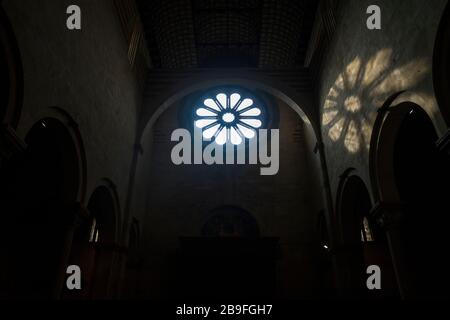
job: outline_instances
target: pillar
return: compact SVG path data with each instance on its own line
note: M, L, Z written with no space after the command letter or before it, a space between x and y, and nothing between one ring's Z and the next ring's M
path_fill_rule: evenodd
M55 278L55 283L52 294L51 299L60 299L64 288L67 276L66 272L68 265L70 256L72 249L72 245L73 239L76 229L80 226L82 222L88 215L88 211L83 205L79 203L75 203L74 207L69 207L63 214L65 219L64 224L66 226L66 230L62 245L61 254L59 265L57 270L58 272Z
M401 228L405 212L404 205L399 203L391 203L379 202L374 207L371 213L372 217L385 232L388 240L389 249L396 278L398 290L402 299L407 299L412 297L412 287L411 282L408 276L407 260L404 254L403 240Z

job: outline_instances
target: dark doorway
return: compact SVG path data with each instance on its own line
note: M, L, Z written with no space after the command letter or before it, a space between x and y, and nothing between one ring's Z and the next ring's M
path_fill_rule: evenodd
M364 222L364 218L370 213L371 207L370 197L363 181L359 178L355 176L350 176L342 185L340 199L338 200L339 206L338 210L340 218L340 223L342 232L341 236L342 248L340 268L339 283L341 294L345 297L357 298L358 297L365 297L367 289L365 285L365 267L364 250L362 238L362 230Z
M225 206L215 209L212 213L210 217L204 225L202 229L202 235L205 237L224 237L247 238L259 238L259 228L257 222L250 213L240 208L232 206Z
M341 186L341 195L338 203L339 207L340 223L342 232L341 236L342 246L339 282L341 293L343 297L354 298L376 298L397 297L397 288L389 250L385 234L373 220L370 214L372 207L370 196L366 186L360 178L352 174L350 177L346 177ZM376 264L382 270L381 285L382 290L372 291L368 290L366 282L369 276L366 272L368 267Z
M97 299L112 298L115 284L115 279L113 279L115 265L116 249L115 241L116 231L116 203L110 190L103 186L96 189L91 197L88 205L88 209L92 217L91 237L90 241L94 245L95 251L95 259L93 271L92 286L91 294L93 299Z
M1 202L4 209L4 222L2 233L2 253L6 258L2 267L2 293L9 297L26 298L49 298L58 296L58 286L64 273L62 261L68 234L73 223L74 205L76 201L80 184L78 159L75 145L70 134L64 125L56 119L48 118L36 123L26 137L27 148L23 153L17 154L9 160L1 171Z
M70 264L79 265L83 273L82 282L82 289L79 291L64 291L64 298L77 300L82 299L106 299L111 298L115 283L113 281L115 252L116 204L111 190L105 186L101 186L96 188L91 197L88 204L88 216L83 219L77 228L74 235L70 257Z
M394 158L394 165L395 179L400 198L405 206L405 213L402 228L402 235L406 259L406 265L409 273L407 278L412 282L413 296L430 297L449 296L448 289L449 282L447 275L449 268L447 253L449 243L448 232L450 207L447 199L450 194L448 184L450 180L450 160L447 154L439 152L435 142L439 139L433 125L427 114L419 106L411 105L408 115L404 118L395 141Z

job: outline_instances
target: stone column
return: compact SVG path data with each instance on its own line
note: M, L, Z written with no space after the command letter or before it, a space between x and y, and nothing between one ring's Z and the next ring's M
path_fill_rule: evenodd
M385 231L387 238L393 266L400 295L403 300L412 297L412 288L410 279L408 277L407 261L404 252L403 240L401 228L405 212L404 205L399 203L389 203L381 202L376 204L372 210L371 215L380 227Z
M25 142L20 139L17 135L15 131L12 127L2 124L4 125L0 125L0 165L4 161L11 159L14 154L20 153L25 151L26 147Z
M335 253L339 251L338 244L339 243L337 231L337 221L335 221L335 217L333 199L326 158L325 149L323 142L317 142L315 149L315 153L319 152L320 163L323 182L325 202L326 206L326 212L325 217L327 229L329 240L329 246L331 250L332 254L332 265L334 276L334 283L335 289L339 289L340 284L338 279L340 272L339 264L339 259Z
M95 265L93 276L92 291L91 289L92 299L113 299L118 297L118 291L120 287L120 275L122 262L124 253L126 253L126 249L115 243L97 243L95 248L96 252Z
M440 139L438 140L437 145L437 146L441 152L445 152L449 154L450 156L450 128L445 135Z
M56 300L61 299L61 295L64 287L67 275L66 272L68 265L70 255L72 248L72 243L75 231L81 224L84 219L88 216L88 210L80 203L75 203L75 205L64 212L67 218L64 222L66 229L61 250L61 255L55 278L55 282L52 293L51 298Z
M117 286L115 294L116 299L121 299L123 296L124 287L124 283L126 280L127 265L128 257L128 248L122 247L119 253L118 266L118 275Z

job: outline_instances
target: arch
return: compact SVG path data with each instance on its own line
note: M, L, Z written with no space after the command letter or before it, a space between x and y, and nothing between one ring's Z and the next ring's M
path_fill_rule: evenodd
M338 188L338 197L336 201L339 228L340 242L344 245L350 245L359 244L361 241L361 231L362 221L364 217L368 217L372 208L372 204L370 194L363 180L356 175L353 174L354 169L349 169L341 178L340 184Z
M73 171L78 173L79 186L77 194L76 201L80 203L85 203L86 199L87 181L87 167L86 152L84 147L83 138L79 129L78 123L74 119L67 111L60 107L56 106L49 107L40 109L36 116L37 121L32 125L23 127L22 130L29 133L35 125L41 123L45 119L53 119L59 123L63 127L66 134L68 143L73 149L77 159L76 164L77 168Z
M6 14L0 4L0 78L2 85L0 89L0 120L2 124L16 128L18 124L22 108L23 94L23 71L21 57L16 38L12 27Z
M355 169L350 168L342 175L338 190L336 203L336 207L338 226L338 240L340 247L338 258L338 270L337 279L338 289L343 297L357 298L366 297L365 279L366 265L370 256L367 251L366 243L373 241L373 233L376 229L370 218L370 213L372 208L372 204L370 194L363 180L355 174Z
M90 217L96 219L101 232L100 238L102 243L106 243L111 244L117 242L119 238L118 234L120 229L120 205L115 185L108 179L102 179L98 187L94 191L91 196L88 203L88 209Z
M296 90L280 81L260 73L250 73L239 76L231 76L225 72L221 74L218 70L217 73L201 73L182 80L175 80L173 87L148 102L145 106L145 110L138 136L140 140L149 133L154 124L165 111L183 98L197 91L223 86L234 86L264 91L278 98L283 101L295 111L307 124L311 124L313 128L318 141L319 141L321 136L319 122L316 114L314 110L313 101L311 90ZM210 74L214 74L213 79ZM301 74L297 77L301 78Z
M370 195L362 179L353 174L354 169L350 169L342 176L338 191L336 203L337 208L338 234L339 244L342 249L339 259L338 289L343 297L357 297L364 293L364 280L365 264L364 253L361 238L361 230L363 223L363 219L369 215L371 207Z
M114 295L114 291L117 279L117 246L118 237L119 223L118 219L120 208L116 191L114 185L110 180L103 179L100 185L95 189L90 198L88 204L89 217L87 226L89 229L89 242L85 243L88 254L88 259L87 264L89 265L88 282L89 298L96 299L101 299L110 298Z
M402 93L398 93L387 101L379 111L374 127L371 140L369 165L372 187L374 194L375 201L389 203L400 203L401 201L395 181L395 175L393 162L395 147L395 140L401 128L402 123L410 114L415 112L420 115L434 128L433 122L425 111L417 104L410 102L402 102L395 106L391 106L394 102Z
M80 292L64 290L63 295L63 299L80 299L103 298L108 297L112 280L114 275L112 270L114 261L114 253L116 242L118 238L119 225L118 219L120 208L116 191L115 186L109 179L102 179L91 195L88 204L86 214L80 222L74 233L70 257L70 264L78 265L84 272L82 287L85 288Z
M450 41L448 38L450 31L450 3L447 4L441 19L435 42L433 57L433 75L434 87L440 110L448 126L450 126L450 62L448 58L450 55Z
M80 196L80 191L82 184L81 176L79 170L81 166L77 151L76 144L73 139L69 129L61 122L54 118L44 118L36 123L27 135L25 139L27 145L27 149L32 153L37 152L48 152L44 156L46 160L52 151L51 148L57 148L58 154L54 156L59 156L66 165L59 173L62 180L64 191L67 195L66 203L76 202ZM40 161L40 159L32 159ZM43 150L38 149L43 148Z
M342 249L339 253L338 262L339 267L338 284L342 295L350 297L383 298L393 298L398 297L398 290L390 251L388 245L388 241L385 234L377 224L371 213L373 207L369 190L364 182L356 173L355 169L349 168L341 177L338 194L337 204L339 239ZM372 265L379 266L383 271L383 276L381 280L381 289L373 292L368 292L365 284L367 277L366 268Z
M256 238L260 236L260 232L258 224L255 218L247 211L239 207L227 205L229 206L223 206L213 209L209 214L209 216L202 227L201 234L207 237L241 237Z
M425 295L444 296L444 281L434 279L434 275L444 271L448 266L442 259L441 255L447 248L448 240L445 236L446 228L450 222L447 214L449 206L445 201L448 190L447 183L450 178L448 166L448 156L444 153L440 153L436 145L438 138L437 130L428 113L415 103L403 101L393 107L394 99L390 99L379 112L374 129L371 145L370 170L375 198L380 205L382 218L386 225L392 254L396 257L394 263L397 267L398 280L402 287L402 295L414 297ZM436 269L431 270L429 265Z
M2 234L5 238L2 244L8 257L7 271L10 275L11 282L6 286L10 291L11 296L41 298L56 297L59 293L59 286L65 270L61 270L65 263L71 229L76 211L76 203L79 199L82 182L80 178L80 160L78 156L76 145L68 128L58 119L49 117L42 119L33 125L26 136L25 141L27 146L24 152L13 156L6 164L2 172L2 184L1 201L9 215L5 217L7 229ZM34 276L26 269L29 263L33 264L39 277ZM36 266L35 261L41 261Z

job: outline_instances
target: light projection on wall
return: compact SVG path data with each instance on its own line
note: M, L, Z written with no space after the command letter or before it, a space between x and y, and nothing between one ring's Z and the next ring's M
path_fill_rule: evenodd
M425 59L418 59L399 66L393 66L396 60L391 49L382 49L365 61L358 56L352 62L348 64L343 72L339 74L334 84L329 91L323 107L322 122L324 133L334 143L342 142L349 153L356 153L362 149L369 150L373 122L376 116L376 110L392 95L401 91L413 89L429 72L429 62Z
M256 130L262 126L261 116L262 114L261 109L256 106L253 99L243 97L238 93L234 93L230 95L224 93L220 93L214 97L209 98L203 101L203 105L196 110L196 114L198 118L195 122L196 127L202 129L204 139L209 140L214 140L219 145L223 145L230 141L234 145L240 145L246 139L253 139L256 135Z

